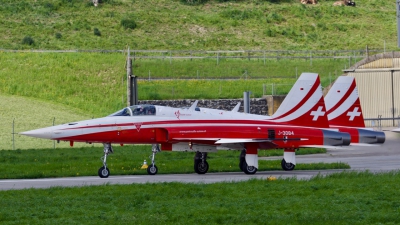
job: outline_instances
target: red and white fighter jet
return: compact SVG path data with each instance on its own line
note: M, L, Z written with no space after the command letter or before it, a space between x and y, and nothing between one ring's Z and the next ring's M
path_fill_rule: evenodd
M162 151L191 151L196 152L194 163L195 172L202 174L208 172L207 153L219 150L242 150L239 165L246 174L255 174L258 167L258 149L272 149L279 148L284 149L284 158L282 162L282 168L286 170L293 170L295 166L295 149L303 147L321 147L346 146L350 144L350 137L348 133L330 129L320 82L318 74L310 73L303 73L297 81L273 117L233 112L216 115L212 113L196 110L196 103L189 108L176 108L152 105L136 105L125 108L106 117L76 122L23 132L21 134L34 137L70 142L72 147L74 142L103 143L104 147L103 165L98 172L99 176L103 178L108 177L110 173L106 163L107 155L113 152L111 144L153 144L153 159L147 170L149 174L153 175L157 173L158 169L155 164L155 154L160 151L159 143Z
M381 131L374 131L373 129L365 128L365 125L357 88L355 78L348 76L339 76L325 97L325 102L328 115L329 125L332 128L336 128L340 131L349 133L351 136L351 145L357 145L368 146L376 144L383 144L385 141L385 133Z

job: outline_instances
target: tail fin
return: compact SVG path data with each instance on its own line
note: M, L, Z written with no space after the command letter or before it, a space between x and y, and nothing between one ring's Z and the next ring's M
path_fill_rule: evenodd
M302 73L276 112L272 117L273 121L287 123L293 125L327 128L329 127L322 90L320 82L319 75L315 73Z
M361 128L365 127L365 125L360 103L357 89L356 84L354 77L344 76L339 76L333 85L328 93L325 98L326 107L327 111L329 124L335 126L359 127Z

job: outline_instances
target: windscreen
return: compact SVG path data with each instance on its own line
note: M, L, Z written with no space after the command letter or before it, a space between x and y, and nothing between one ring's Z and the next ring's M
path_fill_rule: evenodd
M114 113L108 116L141 116L152 115L156 115L156 109L154 105L136 105L128 107L127 107Z

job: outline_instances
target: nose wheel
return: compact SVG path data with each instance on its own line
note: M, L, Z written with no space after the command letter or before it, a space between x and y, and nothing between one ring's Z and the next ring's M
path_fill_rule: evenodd
M149 175L153 175L157 174L158 170L157 166L155 164L151 164L149 167L148 165L147 172Z
M151 165L149 165L147 169L147 173L150 175L154 175L157 174L158 170L157 166L155 164L155 155L156 153L161 151L158 144L153 144L152 147L152 155L150 156L151 160Z
M113 149L112 148L111 143L103 143L104 149L104 155L105 156L101 157L101 162L102 160L103 166L98 170L98 174L100 178L107 178L110 174L110 172L108 168L106 163L107 157L107 155L113 153Z
M103 166L104 167L102 167L98 170L98 174L100 178L107 178L109 176L110 172L108 168Z

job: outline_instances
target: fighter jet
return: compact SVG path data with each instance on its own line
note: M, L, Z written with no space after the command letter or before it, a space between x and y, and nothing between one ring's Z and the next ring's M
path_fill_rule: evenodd
M329 125L332 128L336 128L340 131L350 133L351 137L351 145L357 145L370 146L376 144L383 144L385 141L385 133L381 131L374 131L373 129L367 128L365 126L362 110L357 89L355 78L348 76L339 76L325 97L325 102L328 115Z
M330 129L320 82L318 74L312 73L303 73L297 81L273 117L233 112L217 115L196 109L196 103L189 108L176 108L153 105L133 105L120 110L108 116L101 118L75 122L23 132L21 134L34 137L62 141L69 141L72 147L74 142L103 143L104 149L103 166L97 171L100 177L105 178L109 176L110 172L106 162L107 156L113 152L112 144L151 144L153 155L151 164L147 169L148 174L153 175L159 171L155 163L155 154L159 151L195 151L194 170L200 174L205 174L208 170L207 153L219 150L243 150L238 164L246 174L255 174L258 168L258 149L284 149L284 157L281 164L284 170L293 170L296 164L295 157L295 150L304 147L322 147L349 146L351 137L348 133Z

